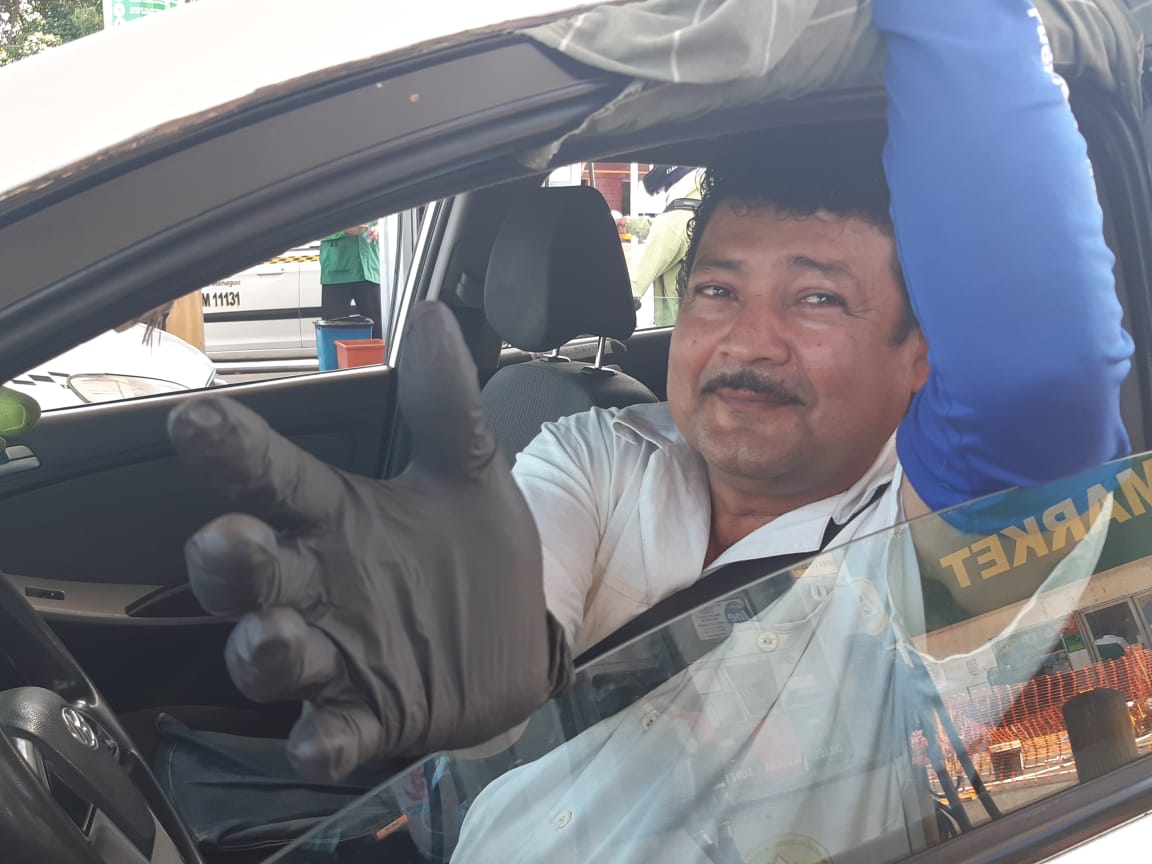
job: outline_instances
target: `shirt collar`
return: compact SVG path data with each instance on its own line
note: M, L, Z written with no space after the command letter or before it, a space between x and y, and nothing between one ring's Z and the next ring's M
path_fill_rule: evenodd
M615 433L632 441L646 440L663 450L671 446L683 446L687 444L673 419L667 401L658 403L636 404L620 409L612 420L612 426Z

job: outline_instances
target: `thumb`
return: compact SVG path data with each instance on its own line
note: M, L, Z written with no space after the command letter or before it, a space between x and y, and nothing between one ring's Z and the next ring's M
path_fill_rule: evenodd
M412 435L414 464L439 473L475 477L488 465L498 449L484 419L476 370L458 325L449 309L438 301L417 304L410 312L398 369L399 407Z

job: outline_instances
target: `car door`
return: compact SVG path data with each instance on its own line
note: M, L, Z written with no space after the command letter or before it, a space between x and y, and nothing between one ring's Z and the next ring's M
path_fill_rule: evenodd
M192 594L185 577L182 546L193 530L229 508L227 500L188 474L167 444L166 415L188 394L176 393L166 397L117 401L80 409L48 410L0 466L0 522L7 536L20 537L22 542L5 546L4 573L47 620L130 724L145 737L157 710L172 712L203 727L276 735L295 714L295 705L274 705L257 710L236 692L221 661L228 625L208 616ZM219 391L253 410L293 443L327 463L358 475L382 476L395 421L395 377L387 366L375 365L332 372L261 377L255 365L219 363L220 369L247 369L251 373ZM239 289L255 284L253 306L281 301L275 295L296 264L272 259L248 269ZM417 268L435 257L435 250L426 248L407 256L406 267ZM389 288L402 288L410 272L395 270ZM245 337L241 352L249 359L257 337ZM439 204L426 208L427 219L436 218ZM228 278L215 283L221 291L229 290Z
M357 221L424 207L417 249L414 219L397 219L398 245L387 261L392 287L407 293L389 299L387 337L393 363L405 311L424 277L440 208L403 191L415 176L472 166L474 183L526 173L514 154L569 127L620 89L620 80L604 74L587 81L545 52L519 40L497 41L474 50L453 50L441 61L376 73L396 83L383 89L361 78L305 99L285 102L123 168L0 215L0 249L25 245L25 230L42 237L38 219L53 218L52 234L85 238L52 256L2 256L29 265L23 273L9 267L0 307L47 287L98 306L81 314L67 300L46 306L54 327L31 346L26 367L135 311L124 290L148 308L247 269L247 282L213 287L225 315L237 289L244 304L291 306L300 341L294 262L276 262L279 252ZM222 648L228 624L206 618L187 587L181 547L192 532L230 505L177 463L167 439L165 417L187 393L47 413L0 465L0 524L4 537L0 566L53 627L121 714L196 705L215 721L197 725L266 734L282 734L297 705L256 706L239 696L225 672ZM229 385L226 393L262 415L276 430L331 465L377 477L403 461L404 439L396 418L395 373L388 365ZM135 239L124 233L127 221L90 219L87 207L106 209L141 194L149 222ZM20 373L18 340L6 340L6 379ZM320 128L319 118L342 129L342 135L297 136L289 130ZM25 325L3 324L7 333L30 336L47 319L39 315ZM94 261L121 260L122 273L105 281ZM159 232L183 235L162 254L149 245ZM422 94L432 109L400 111L414 91ZM328 184L315 184L316 172L328 172ZM219 211L236 205L235 221ZM278 158L266 158L273 140ZM385 153L389 139L400 149Z
M46 413L39 424L22 440L22 456L0 466L0 519L5 535L21 541L6 544L3 567L33 605L47 617L118 709L127 712L163 704L238 705L221 663L224 628L207 617L186 586L181 549L191 530L227 508L227 502L186 474L165 443L165 418L179 395ZM379 474L392 419L393 399L392 377L383 366L346 372L232 387L228 395L252 408L288 438L325 461L359 474Z
M572 684L513 733L482 750L438 754L405 770L292 844L281 860L293 864L321 860L339 837L354 838L372 808L395 807L407 814L376 835L437 860L490 861L525 852L530 860L603 860L622 847L636 859L729 861L877 861L933 864L1041 862L1081 841L1087 845L1066 860L1103 861L1108 830L1140 818L1147 838L1152 761L1152 650L1133 644L1120 659L1094 656L1072 622L1101 599L1126 604L1147 596L1152 550L1152 453L1105 464L1044 487L1002 492L853 539L775 573L779 557L764 558L722 588L704 578L685 590L691 601L662 611L612 648L578 656ZM959 551L982 549L999 534L1008 571L962 583L950 563ZM1069 543L1061 525L1035 527L1054 502L1085 526ZM1116 490L1096 499L1092 489Z
M47 620L137 735L148 740L157 711L166 711L204 728L269 735L284 734L297 709L295 703L255 707L235 691L223 663L223 643L230 625L206 614L186 582L182 548L190 533L230 506L226 499L189 475L172 453L166 434L166 416L187 394L113 402L81 409L48 410L0 466L0 519L5 535L22 538L4 549L4 573ZM395 375L383 364L331 372L244 377L247 383L228 385L220 392L252 409L282 435L322 461L357 475L384 475L395 424ZM395 234L386 290L400 292L410 280L430 269L437 253L426 233L424 246L417 247L418 224L408 217ZM286 271L273 258L246 271L253 280L266 270L265 299ZM439 219L443 205L435 202L419 211L430 222ZM409 300L390 296L388 306L401 308ZM255 365L218 364L223 368L259 369ZM308 246L293 250L308 255Z

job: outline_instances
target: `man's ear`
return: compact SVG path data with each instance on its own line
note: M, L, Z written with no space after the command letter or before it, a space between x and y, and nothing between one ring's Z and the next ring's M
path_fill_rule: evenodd
M917 326L908 338L913 344L909 347L913 351L912 366L912 393L918 392L926 383L930 372L930 366L928 358L928 345L920 328Z

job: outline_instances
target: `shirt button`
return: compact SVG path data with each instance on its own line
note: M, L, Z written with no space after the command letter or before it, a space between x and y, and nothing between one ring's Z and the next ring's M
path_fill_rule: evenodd
M569 825L572 819L572 812L569 810L564 810L555 817L554 824L557 830L563 829Z
M775 633L769 632L763 632L758 636L757 643L758 647L763 651L768 652L773 652L779 647L779 638Z
M659 712L653 709L645 713L642 718L642 727L646 730L651 728L655 723L659 717Z

